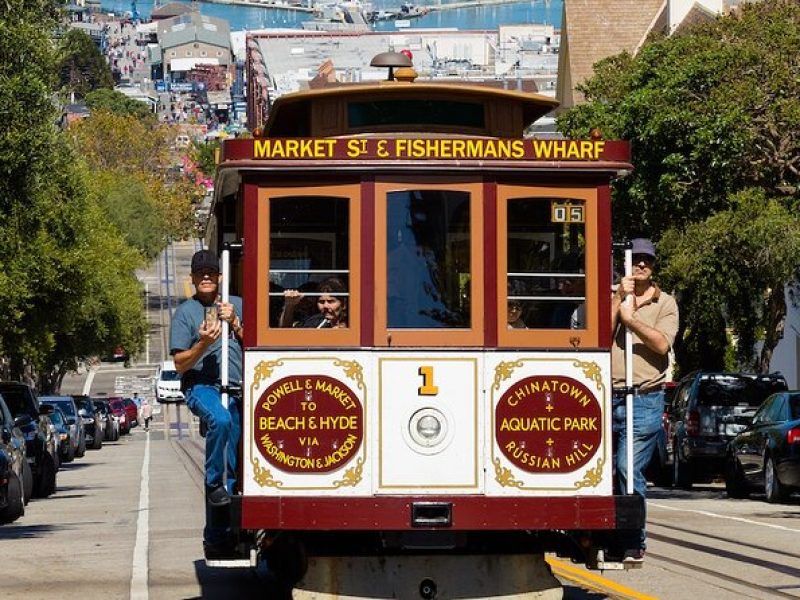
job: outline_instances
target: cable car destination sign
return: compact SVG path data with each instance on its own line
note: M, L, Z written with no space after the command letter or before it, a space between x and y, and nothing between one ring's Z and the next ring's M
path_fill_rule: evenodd
M508 388L497 403L495 411L495 436L497 444L504 456L519 469L532 473L561 473L574 471L586 464L598 450L601 441L602 419L600 404L590 390L580 382L569 377L548 375L523 378Z
M467 138L256 138L225 141L225 160L238 159L273 160L501 160L521 160L594 161L628 159L629 147L628 142L597 140Z
M358 451L363 439L363 408L356 394L344 383L334 378L320 375L298 375L278 379L262 393L255 406L254 415L254 439L260 453L271 465L285 472L296 473L324 473L339 469L353 458Z

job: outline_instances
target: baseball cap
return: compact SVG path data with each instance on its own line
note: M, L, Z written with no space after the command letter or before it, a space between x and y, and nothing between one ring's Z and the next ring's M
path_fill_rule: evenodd
M217 272L220 271L218 258L214 253L208 250L200 250L193 255L191 263L191 273L198 273L207 270L213 270Z
M632 254L634 255L641 254L650 256L655 259L656 257L655 247L651 240L644 238L637 238L632 240Z

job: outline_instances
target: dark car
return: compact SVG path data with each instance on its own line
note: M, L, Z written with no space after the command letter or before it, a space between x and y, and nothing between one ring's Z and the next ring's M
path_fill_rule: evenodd
M75 432L77 436L77 444L74 456L79 457L84 456L86 449L86 436L83 421L78 412L78 408L72 396L44 396L39 399L43 403L59 407L66 417L69 425L75 425Z
M86 436L86 446L91 449L96 450L100 449L104 438L105 424L100 418L97 413L93 402L88 396L82 395L72 396L78 408L78 412L83 422Z
M14 521L24 514L26 500L23 479L25 470L28 465L25 454L25 446L23 434L15 425L12 415L4 401L0 398L0 522L6 523Z
M128 412L126 409L124 401L121 397L111 397L106 400L114 415L118 418L120 426L120 434L124 435L129 433L132 425L128 419Z
M676 486L688 488L696 481L707 481L723 473L728 443L750 423L756 410L770 394L787 390L787 383L781 374L762 375L741 373L696 372L688 375L679 381L668 411L667 447L673 467L673 479Z
M60 461L64 463L71 462L74 458L77 447L78 438L77 433L73 433L71 430L77 431L77 425L70 426L65 415L60 408L54 405L50 418L59 435L59 455Z
M103 428L103 439L109 441L115 441L119 439L119 422L106 401L99 399L93 399L92 401Z
M745 497L751 488L760 487L764 490L767 502L773 503L785 501L793 489L800 489L800 391L787 391L769 396L757 411L750 425L736 436L729 444L725 473L726 490L729 496L735 498Z
M25 440L27 461L31 468L33 477L33 494L42 498L50 495L56 490L56 474L58 467L57 444L48 414L50 409L41 407L35 392L30 386L21 382L1 382L0 391Z

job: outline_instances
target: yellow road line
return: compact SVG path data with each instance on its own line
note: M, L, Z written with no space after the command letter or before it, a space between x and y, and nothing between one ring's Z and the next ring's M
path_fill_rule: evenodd
M657 597L644 594L606 578L589 571L553 557L547 557L546 560L551 567L554 574L589 588L593 591L602 592L613 592L617 597L634 600L658 600Z

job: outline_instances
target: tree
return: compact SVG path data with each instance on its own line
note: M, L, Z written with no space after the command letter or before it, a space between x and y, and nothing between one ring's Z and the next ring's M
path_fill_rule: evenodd
M70 29L65 35L61 42L59 49L60 60L58 68L60 87L67 92L74 92L79 98L85 98L89 92L102 88L112 89L114 84L112 74L108 64L97 46L86 33L78 29Z
M154 124L157 119L155 114L151 111L149 106L143 102L126 96L120 92L115 90L102 88L90 92L86 94L85 101L87 107L94 111L108 112L120 116L130 116L143 121L149 122Z
M790 0L745 4L740 11L672 37L650 40L635 57L623 53L595 64L595 75L581 88L589 101L559 117L559 128L570 136L586 136L597 127L606 135L632 141L634 172L614 185L614 231L617 238L646 235L662 241L663 282L679 292L685 329L684 346L678 360L683 370L699 366L695 361L712 347L721 358L726 326L735 330L741 364L748 367L755 340L765 340L758 368L767 369L765 362L781 335L786 306L782 301L784 289L797 280L800 255L795 247L765 233L781 236L796 230L800 195L800 3ZM781 259L767 277L757 271L766 268L763 259L778 245ZM736 267L729 259L743 258L750 257Z

